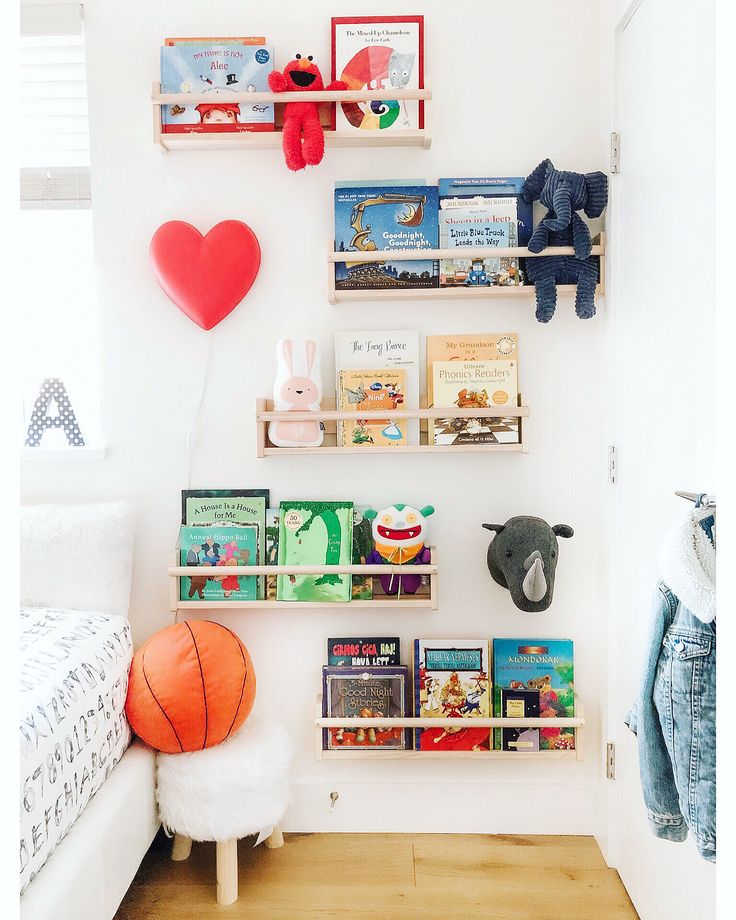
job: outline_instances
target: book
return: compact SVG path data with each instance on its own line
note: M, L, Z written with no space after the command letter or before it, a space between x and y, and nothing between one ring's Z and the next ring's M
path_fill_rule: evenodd
M489 718L490 698L489 644L487 639L416 639L414 645L414 715L427 720L430 725L432 718ZM465 723L456 728L431 728L415 730L415 750L456 750L487 751L490 747L490 731L486 728L474 728Z
M263 36L240 36L238 37L167 37L164 41L164 45L169 46L192 43L201 44L231 44L254 45L262 45L266 44L266 38Z
M365 565L374 548L374 544L371 521L364 515L369 506L354 506L353 513L353 557L352 561L354 565ZM373 596L373 575L352 575L351 600L370 600Z
M368 668L392 666L400 666L400 637L374 637L370 638L350 637L327 638L327 662L330 667L351 667Z
M332 80L339 79L345 82L349 90L370 89L386 89L386 100L351 103L342 103L332 108L332 129L351 131L393 131L424 128L424 102L415 100L391 100L390 89L415 89L424 87L424 16L368 16L364 17L332 17Z
M485 408L495 405L502 409L504 405L516 405L518 401L517 370L516 360L481 361L462 360L452 361L435 361L432 366L433 382L433 397L436 405L447 406L455 405L462 409ZM434 419L433 428L434 443L440 445L472 443L519 443L519 426L517 417L479 416L475 418L462 418L442 417Z
M379 262L335 262L335 286L337 290L365 290L438 287L439 262L431 259L391 260L391 250L437 249L438 245L438 192L436 186L422 185L385 186L375 185L335 189L335 249L340 252L386 252L386 259Z
M517 690L501 688L501 716L509 718L530 718L539 716L540 695L538 690L521 689ZM506 751L527 752L535 752L539 750L539 729L531 728L505 728L501 729L502 743L502 750Z
M244 525L255 524L258 528L258 545L256 557L251 564L262 564L265 558L266 520L266 511L270 501L270 491L266 489L219 489L199 490L187 489L182 491L182 523L189 526ZM265 596L265 578L258 577L258 597L262 600Z
M265 565L276 565L278 561L279 525L279 509L269 508L266 512L265 543ZM266 599L271 600L277 600L277 575L267 575L265 595Z
M428 406L440 405L434 398L433 387L433 364L438 361L457 361L464 360L473 361L506 360L515 359L518 367L519 353L518 337L516 333L479 333L473 334L431 335L426 337L427 397Z
M402 666L373 668L335 667L325 666L323 670L323 716L332 718L351 717L390 717L399 718L407 715L408 689L408 669ZM410 746L409 730L388 725L371 727L333 727L323 729L323 750L335 750L353 748L405 750Z
M179 599L183 601L201 600L214 602L228 600L250 601L258 598L258 580L255 576L227 575L227 569L233 566L256 565L258 560L259 524L242 524L234 526L181 526L179 541L181 566L200 566L202 574L180 577Z
M340 380L340 371L344 369L356 369L369 370L376 367L384 367L391 370L402 370L404 374L404 408L417 410L420 406L419 359L419 335L417 330L374 330L370 331L348 331L335 333L336 404L338 404ZM407 419L406 424L407 444L419 445L420 428L418 419Z
M231 40L218 41L208 40L193 42L175 40L175 44L166 44L161 49L161 92L166 93L208 95L208 101L189 104L181 102L161 106L162 133L212 133L274 130L274 107L272 103L246 103L221 97L222 93L269 92L268 75L273 69L273 50L268 44L253 45L241 39Z
M278 565L352 565L353 541L352 535L353 515L353 502L305 501L281 501L279 512ZM348 602L351 598L352 580L351 574L325 574L321 575L277 575L277 599L287 601Z
M398 408L404 401L405 372L401 369L382 369L378 370L339 370L338 405L340 409L356 415L355 421L338 421L338 443L342 446L359 446L368 448L376 446L400 446L406 443L406 421L402 419L393 420L389 417L382 419L366 419L361 417L362 412L385 410L389 413Z
M439 222L439 248L481 247L512 248L527 246L532 232L532 206L521 199L521 191L525 180L521 177L490 177L486 178L442 178L438 184L440 205ZM481 256L441 260L439 285L443 287L466 286L518 286L526 282L523 260L516 256Z
M503 690L531 690L539 694L539 717L573 717L575 712L573 649L573 640L560 639L511 638L509 639L493 639L494 715L500 715L503 711ZM575 748L575 729L551 727L538 730L539 738L539 750L570 750ZM502 750L503 740L501 729L494 729L494 747Z

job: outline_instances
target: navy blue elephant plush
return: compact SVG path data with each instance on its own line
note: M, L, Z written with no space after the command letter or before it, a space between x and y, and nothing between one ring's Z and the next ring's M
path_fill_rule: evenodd
M522 199L528 203L538 200L549 209L535 230L528 245L529 250L538 254L550 246L574 246L575 255L531 258L527 260L527 276L535 284L536 302L536 317L541 322L548 322L554 314L556 306L556 284L577 284L575 308L578 317L586 319L595 315L595 289L599 275L599 257L590 255L591 241L589 229L577 211L582 209L589 218L600 217L607 203L608 183L606 175L602 171L585 174L556 170L550 159L546 159L528 176L522 189Z

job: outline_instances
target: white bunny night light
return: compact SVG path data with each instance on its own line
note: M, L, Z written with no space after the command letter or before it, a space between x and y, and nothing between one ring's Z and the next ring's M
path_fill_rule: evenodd
M274 382L273 393L274 409L278 411L294 411L319 410L322 396L322 381L318 346L314 340L298 341L283 339L276 344L277 372ZM280 420L269 422L268 436L272 444L279 447L317 447L323 443L323 432L319 421L290 421ZM295 367L304 375L295 374Z

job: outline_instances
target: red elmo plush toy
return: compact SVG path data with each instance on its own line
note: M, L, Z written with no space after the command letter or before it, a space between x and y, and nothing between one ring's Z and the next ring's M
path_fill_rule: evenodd
M303 169L307 165L316 165L322 160L324 151L324 136L319 117L318 104L314 102L290 102L285 105L283 120L283 147L286 164L289 169L296 171ZM275 93L294 91L346 90L348 86L342 81L334 81L325 88L319 68L314 64L312 54L305 58L298 53L293 61L288 63L283 73L275 71L269 74L268 80L271 91Z

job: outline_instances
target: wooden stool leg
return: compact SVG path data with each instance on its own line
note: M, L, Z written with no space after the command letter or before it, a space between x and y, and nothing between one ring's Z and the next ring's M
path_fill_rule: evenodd
M270 849L281 848L284 844L283 834L280 827L277 824L274 828L271 834L264 842L264 846Z
M238 885L237 838L216 843L217 902L222 905L231 905L238 899Z
M190 855L192 847L192 842L191 838L179 834L175 834L172 845L171 858L174 861L182 861L187 860Z

